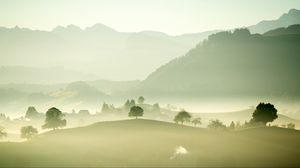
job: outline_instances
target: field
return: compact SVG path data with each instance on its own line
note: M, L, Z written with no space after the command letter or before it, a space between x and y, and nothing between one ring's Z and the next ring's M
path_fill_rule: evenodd
M273 127L255 128L236 131L225 131L204 129L151 120L134 119L132 120L126 120L102 122L96 123L89 126L76 128L51 131L41 134L29 141L17 143L15 142L4 142L0 143L0 167L40 167L44 166L49 167L61 167L65 166L78 167L97 167L118 166L126 167L156 166L197 167L206 166L246 167L259 166L278 167L282 166L287 167L300 167L300 131Z

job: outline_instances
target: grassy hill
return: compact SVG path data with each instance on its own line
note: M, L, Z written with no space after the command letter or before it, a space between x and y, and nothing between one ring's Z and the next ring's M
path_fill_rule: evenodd
M101 122L85 127L52 131L40 135L31 141L19 143L0 143L0 166L4 167L13 166L41 167L42 166L52 167L57 166L71 166L73 167L82 166L86 167L91 166L139 166L162 166L166 167L174 166L178 167L189 166L241 166L245 167L254 166L299 166L300 162L298 158L300 154L300 131L272 127L251 129L238 131L216 131L173 124L169 123L150 120L140 120L127 120L108 122ZM180 145L187 150L187 154L181 154L185 152L175 151Z

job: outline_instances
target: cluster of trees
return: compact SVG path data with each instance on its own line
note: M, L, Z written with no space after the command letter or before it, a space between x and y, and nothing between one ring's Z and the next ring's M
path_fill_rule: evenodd
M177 123L181 123L181 124L190 122L194 124L194 126L200 125L202 124L201 119L200 117L194 118L192 118L192 115L184 110L180 111L174 118L174 122Z
M253 113L252 118L249 122L247 121L242 125L238 122L234 122L232 121L228 127L221 121L217 119L209 121L207 128L212 129L226 129L233 130L241 128L255 127L260 126L266 126L266 124L273 121L278 118L277 109L272 104L268 103L259 103ZM26 112L25 117L33 120L45 115L45 122L43 126L42 124L42 129L54 129L65 127L67 123L66 119L64 119L65 115L57 108L53 107L47 110L46 115L40 113L31 105ZM144 110L141 106L143 105L145 100L141 95L138 99L138 104L137 106L134 100L127 100L124 105L124 109L128 109L128 117L132 117L138 119L138 117L142 117L144 114ZM191 114L184 110L181 110L174 118L174 122L183 124L186 123L192 123L195 127L202 124L201 117L193 118ZM21 128L20 130L21 134L21 138L31 139L38 134L38 130L32 126L28 125ZM104 103L102 107L102 112L109 112L110 110L114 110L114 106ZM7 136L5 128L0 126L0 139ZM295 129L295 124L291 123L286 124L288 125L282 125L282 127L291 129ZM87 115L91 114L86 110L82 110L77 114ZM152 106L152 108L158 111L160 110L159 104L157 103ZM0 118L7 119L5 115L0 114Z
M181 110L174 118L174 122L178 124L179 123L183 124L185 123L189 123L191 122L195 127L202 124L202 121L200 117L194 118L192 118L192 115L184 110ZM207 128L218 129L222 129L226 128L226 125L221 122L221 121L217 119L215 120L211 120L208 125Z
M113 104L109 105L108 104L104 102L102 106L101 113L107 113L112 112L119 111L119 109L115 108Z
M276 119L278 118L277 111L273 104L267 103L259 103L253 113L252 118L249 122L245 121L246 122L242 125L241 126L240 122L236 122L236 123L232 121L230 125L228 127L221 121L217 119L213 120L210 120L209 125L208 123L207 128L214 129L228 129L232 130L241 128L245 128L261 126L266 126L267 123L272 122ZM183 110L184 111L180 111L174 118L175 123L182 123L180 124L191 122L196 126L196 125L201 124L201 118L196 118L192 120L192 115L189 113ZM284 125L282 127L291 129L295 129L295 124L291 123Z
M4 114L2 113L0 113L0 121L10 120L10 118Z
M225 129L228 127L224 124L222 124L224 123L217 119L213 120L210 120L209 125L208 123L207 128L214 129Z
M127 99L124 104L124 105L120 107L116 107L112 104L110 105L104 102L101 109L101 113L104 114L112 114L116 112L126 112L124 113L130 112L131 108L137 106L142 107L144 111L159 112L161 111L160 105L157 103L156 103L152 105L148 104L145 104L145 99L143 96L139 96L137 100L137 104L136 101L133 99Z
M123 106L124 107L118 108L117 108L112 104L110 105L104 102L102 106L101 113L105 113L118 112L124 111L126 112L130 111L131 108L137 105L134 99L127 99ZM141 96L137 98L138 105L143 105L145 101L145 98L142 96Z
M31 139L32 138L36 135L38 134L38 130L35 128L31 126L25 126L23 127L22 127L20 131L21 133L21 138L27 139Z
M45 123L46 124L42 125L42 129L51 129L56 130L54 129L65 127L66 125L66 121L64 118L64 114L58 109L54 107L53 107L49 109L48 109L46 113ZM22 138L29 139L33 138L34 136L38 134L38 129L30 125L26 126L21 127L20 131L21 135L20 137ZM36 119L42 116L40 112L39 114L35 108L31 106L32 107L29 107L25 115L25 117L34 120L32 119ZM6 132L4 127L0 126L0 139L5 137L7 136L7 132Z
M126 100L125 104L124 105L124 111L129 111L132 107L136 105L135 100L134 99L128 100L130 99Z
M29 107L28 108L25 114L25 118L27 118L31 120L32 120L38 119L45 116L43 114L38 112L35 107L31 106Z

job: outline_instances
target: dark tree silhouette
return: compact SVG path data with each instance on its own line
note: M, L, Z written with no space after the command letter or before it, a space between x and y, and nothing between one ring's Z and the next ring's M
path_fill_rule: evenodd
M4 127L0 126L0 139L1 139L7 136L7 134Z
M176 123L181 122L182 125L184 122L189 122L192 117L189 113L183 110L184 111L179 112L175 117L174 120Z
M229 128L233 130L234 128L235 130L235 123L232 121L229 127Z
M193 123L195 127L199 124L199 125L202 124L201 119L199 116L198 118L194 118L192 121L192 123Z
M81 116L89 116L90 114L89 110L79 110L78 115Z
M104 113L111 111L110 110L109 105L108 104L104 102L102 106L101 112Z
M208 125L207 127L213 129L226 129L226 125L221 122L221 121L217 119L215 120L211 120Z
M295 129L295 124L293 123L289 123L288 125L287 123L287 128L291 129Z
M66 126L66 120L62 118L64 117L64 116L60 110L54 107L50 108L46 113L46 115L45 124L41 127L44 129L51 129L51 127L54 131L56 128L60 128Z
M37 134L38 134L38 130L35 128L31 126L25 126L23 127L22 127L20 131L21 131L21 138L27 139L31 139L32 138Z
M139 117L143 116L144 112L144 111L141 107L137 106L134 106L130 108L130 111L128 115L130 117L135 117L137 119Z
M130 101L127 99L124 105L124 109L127 113L131 107L130 106Z
M32 119L34 119L38 117L39 115L39 114L35 108L36 107L31 106L29 107L28 108L26 112L25 117L25 118Z
M2 113L0 113L0 121L10 120L10 118L4 114Z
M278 118L277 113L277 109L272 104L268 103L259 103L259 104L256 108L252 116L251 122L256 123L263 123L265 126L267 122L271 122Z
M160 107L158 103L154 103L156 104L153 104L152 109L153 112L160 112Z
M144 104L145 98L142 96L141 95L138 99L138 104Z
M130 104L129 102L130 108L136 105L135 100L131 99Z

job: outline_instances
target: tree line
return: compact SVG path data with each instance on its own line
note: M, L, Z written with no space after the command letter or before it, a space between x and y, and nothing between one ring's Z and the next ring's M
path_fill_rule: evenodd
M249 121L245 121L243 125L238 122L234 122L232 121L228 127L221 121L217 119L210 120L206 128L213 129L222 129L220 130L228 129L232 130L240 128L246 128L253 127L264 126L278 118L277 111L273 104L267 103L259 103L256 107L252 115L252 117ZM58 108L53 107L48 109L45 115L45 120L43 126L42 124L42 129L50 129L57 130L55 129L66 127L67 123L65 116ZM176 124L180 124L191 123L196 127L202 124L202 121L200 117L193 118L189 112L182 110L176 114L173 120ZM144 115L144 109L140 106L136 104L134 100L127 100L123 108L128 109L128 116L137 119ZM32 126L28 125L29 126L24 126L20 128L21 138L30 139L34 137L34 136L38 134L38 130ZM44 116L40 113L38 113L36 109L30 106L27 111L25 117L33 119L34 118ZM0 126L0 138L6 137L7 135L4 128ZM283 126L285 128L295 129L295 123L289 123ZM141 95L138 100L138 104L143 104L145 100ZM106 107L105 102L101 110L105 110ZM6 116L1 115L1 117L7 119Z

